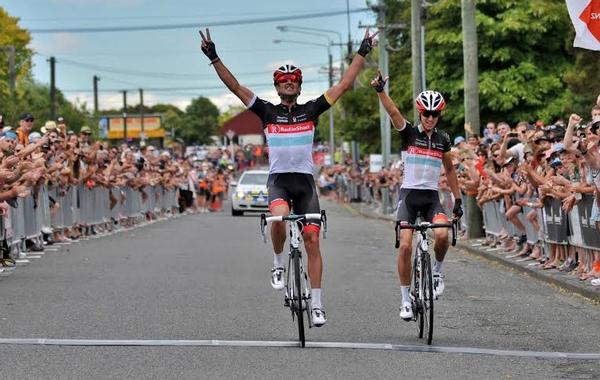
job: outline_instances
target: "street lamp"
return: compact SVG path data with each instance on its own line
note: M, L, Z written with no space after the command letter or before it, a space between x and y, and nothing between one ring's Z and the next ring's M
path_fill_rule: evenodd
M287 40L279 39L275 39L272 43L287 43L308 45L315 46L326 47L328 53L329 71L328 69L329 77L329 88L333 87L333 70L332 63L331 44L325 44L305 41ZM335 163L334 162L335 147L334 130L334 119L333 110L334 109L330 108L329 113L329 140L330 148L331 164Z
M281 25L276 27L279 31L284 32L294 32L298 33L314 35L328 38L330 45L335 45L340 46L341 71L343 75L344 70L343 66L344 58L343 50L342 48L343 46L341 33L335 30L317 28L294 26ZM338 43L334 44L329 38L328 32L330 34L332 33L338 35Z

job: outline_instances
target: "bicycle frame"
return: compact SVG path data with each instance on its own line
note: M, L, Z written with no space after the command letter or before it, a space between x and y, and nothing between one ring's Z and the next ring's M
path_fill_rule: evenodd
M302 229L298 225L309 219L315 219L320 220L323 224L323 236L325 239L327 227L327 221L324 209L320 214L313 214L278 216L265 217L267 215L261 213L261 233L266 244L265 226L270 222L279 222L290 221L290 240L288 258L288 269L286 272L285 284L284 306L289 307L292 314L292 319L297 318L298 322L300 340L303 348L305 345L305 338L303 320L303 313L306 312L309 328L312 328L311 307L311 292L307 273L304 269L304 265L300 245Z

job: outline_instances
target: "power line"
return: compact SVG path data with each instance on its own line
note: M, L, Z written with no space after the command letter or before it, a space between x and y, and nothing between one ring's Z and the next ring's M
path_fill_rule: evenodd
M213 78L214 74L175 73L163 72L155 72L139 70L125 69L114 67L95 65L62 58L57 61L63 64L81 68L98 72L105 72L109 73L134 76L155 78L177 80L185 80L207 78ZM246 72L237 74L237 76L260 75L271 74L273 71L263 70L265 71ZM325 64L320 63L318 64L313 64L305 65L302 67L306 69L324 66Z
M202 22L178 24L151 25L139 26L118 26L106 27L84 28L53 28L31 29L28 32L37 34L58 33L97 33L108 32L131 31L166 30L205 27L257 24L260 23L277 22L333 16L349 13L357 13L371 11L371 8L358 8L354 9L304 14L296 14L288 16L279 16L259 18L224 21Z
M198 87L166 87L150 88L142 86L139 86L134 89L127 89L127 91L134 91L141 87L146 91L151 92L161 92L184 91L194 91L217 90L221 90L225 89L225 86L221 84L221 85ZM261 82L263 83L244 84L245 87L250 87L254 88L259 87L270 87L274 84L267 82ZM93 92L89 89L61 89L60 91L64 93L83 92ZM114 88L110 89L99 89L99 92L115 92L124 91L124 88ZM318 80L303 80L303 83L322 83L326 81L326 77L322 79Z
M105 22L109 20L130 20L163 19L186 19L200 17L227 16L254 15L261 15L270 14L274 15L287 14L293 14L304 11L302 10L288 10L284 11L276 11L272 12L258 11L253 12L249 11L245 12L240 12L236 11L228 12L208 13L188 15L169 15L147 16L134 16L112 17L66 17L44 18L20 18L20 21L29 22L37 22L44 21L59 22L72 20L83 21L100 21ZM321 9L316 11L328 11L331 9Z

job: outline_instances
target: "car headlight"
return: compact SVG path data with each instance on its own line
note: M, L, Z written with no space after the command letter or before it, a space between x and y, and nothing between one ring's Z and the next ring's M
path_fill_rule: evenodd
M236 192L236 196L239 200L240 199L244 198L245 194L243 191L238 191Z

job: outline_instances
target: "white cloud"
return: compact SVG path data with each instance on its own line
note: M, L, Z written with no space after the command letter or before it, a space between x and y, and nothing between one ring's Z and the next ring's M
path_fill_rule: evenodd
M44 55L68 54L77 51L83 44L82 39L74 34L70 33L57 33L48 38L36 39L33 40L32 45L33 50Z

